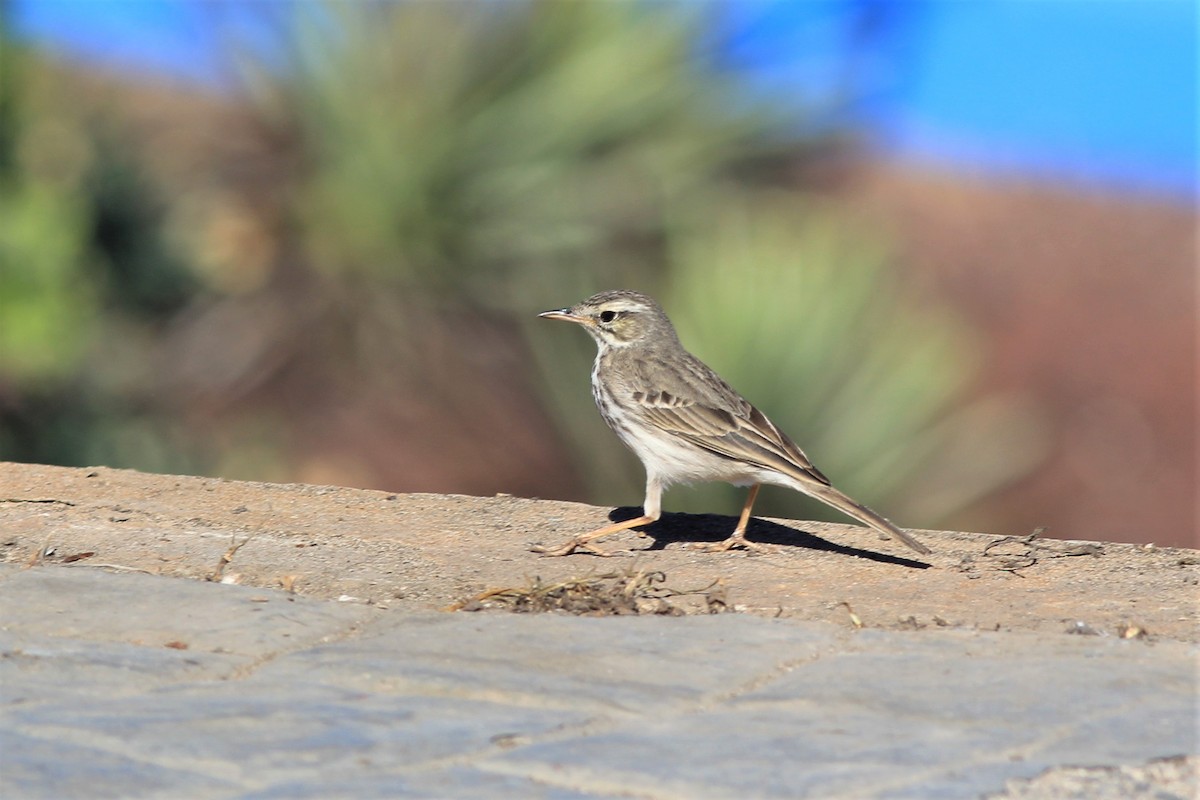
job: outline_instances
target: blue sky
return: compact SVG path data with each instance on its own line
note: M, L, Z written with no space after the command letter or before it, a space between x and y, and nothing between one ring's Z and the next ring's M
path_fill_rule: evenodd
M725 44L722 63L747 73L758 91L799 107L804 97L822 97L848 75L862 91L850 113L869 120L881 145L903 156L931 163L1002 172L1031 173L1120 188L1135 187L1174 194L1195 191L1197 143L1197 5L1191 0L728 0L711 5ZM96 59L136 70L211 82L220 73L220 28L246 26L245 3L210 0L11 0L18 32L82 60Z

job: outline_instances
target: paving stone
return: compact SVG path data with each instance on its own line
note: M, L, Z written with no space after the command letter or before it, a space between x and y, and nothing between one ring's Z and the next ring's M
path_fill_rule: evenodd
M155 647L184 646L191 651L226 653L258 657L305 646L352 632L358 624L379 615L379 610L356 603L333 603L281 592L227 584L201 582L138 574L116 574L84 567L22 569L0 564L0 628L9 631L32 631L46 636L92 642L118 642Z
M746 616L584 618L548 615L404 613L235 586L61 567L0 572L0 797L19 798L327 798L331 797L646 798L804 797L960 798L1023 790L1067 767L1088 768L1091 783L1156 780L1133 770L1153 760L1196 753L1195 644L1031 633L983 633L933 628L916 631L851 630L828 624ZM1172 786L1194 781L1195 770L1172 775Z
M297 654L287 665L305 671L320 670L367 691L402 686L418 692L480 698L500 697L520 705L642 714L654 709L686 707L717 697L814 657L849 635L830 626L802 626L755 618L746 628L747 617L736 615L673 618L649 617L600 618L493 613L466 615L397 615L380 621L354 640Z

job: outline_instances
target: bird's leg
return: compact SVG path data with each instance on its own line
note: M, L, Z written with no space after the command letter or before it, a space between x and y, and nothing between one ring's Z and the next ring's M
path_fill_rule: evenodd
M549 548L538 545L533 547L532 551L547 556L566 556L578 551L584 551L595 555L608 557L614 554L600 549L590 542L614 533L654 522L657 518L645 515L636 518L607 526L588 533L576 536L555 548Z
M703 549L712 552L724 552L737 547L759 552L770 551L767 547L747 540L745 534L751 515L752 508L762 484L755 484L750 487L746 501L742 510L737 527L731 536L721 542L709 546Z
M614 524L574 537L555 548L549 548L538 545L531 550L546 556L565 556L581 550L595 555L607 557L613 555L595 546L591 542L614 533L652 523L658 520L661 515L661 484L656 478L648 477L642 516Z

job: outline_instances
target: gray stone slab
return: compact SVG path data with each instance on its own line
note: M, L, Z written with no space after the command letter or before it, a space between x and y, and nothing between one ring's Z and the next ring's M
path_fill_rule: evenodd
M936 633L928 637L867 631L841 651L789 671L762 687L696 713L617 723L588 737L586 749L573 740L541 743L516 750L485 766L545 777L556 767L567 770L574 785L599 786L615 783L643 791L668 791L678 797L976 797L1000 789L1009 778L1033 776L1060 764L1121 765L1167 755L1195 753L1194 649L1179 644L1061 639L1017 635Z
M231 675L254 664L254 659L244 655L210 653L106 642L88 642L70 638L48 637L0 630L0 706L81 697L84 701L144 693L154 688Z
M192 651L238 654L256 658L348 635L361 623L381 614L379 610L361 604L328 602L281 592L229 584L211 583L131 573L116 574L85 567L47 567L28 569L0 564L0 630L32 633L87 642L118 642L155 647L179 642Z
M515 706L586 709L592 713L628 713L637 715L673 708L693 708L818 656L851 634L827 625L802 626L734 615L677 618L645 617L600 618L489 613L485 614L396 615L380 620L353 640L311 649L265 668L270 673L285 669L327 676L364 691L401 691L487 700L499 698Z
M78 569L43 568L0 572L0 797L222 798L457 797L472 798L981 797L1062 767L1116 768L1196 751L1196 646L1176 642L933 629L889 632L737 615L678 618L582 618L496 614L403 614L363 606L290 597L283 592Z
M251 792L241 796L241 800L329 800L333 798L353 798L357 800L387 800L398 797L435 798L454 798L458 800L492 800L496 798L526 798L530 800L594 800L595 794L541 784L525 778L482 772L470 768L452 767L443 770L399 776L380 766L373 770L371 764L364 764L352 773L324 775L318 784L310 779L278 783L264 790Z
M48 703L6 714L6 726L45 742L64 742L101 751L113 757L212 776L243 788L262 790L277 783L292 784L299 773L319 785L328 780L381 771L393 774L434 769L472 760L477 754L497 749L496 737L533 738L563 725L582 722L579 717L474 701L322 690L311 685L289 686L251 679L232 688L226 684L184 687L119 701L97 701L80 708L77 703Z
M195 773L172 766L155 764L140 758L130 758L98 748L77 745L58 739L42 739L25 732L8 731L5 726L0 732L0 795L8 800L63 800L67 798L85 798L101 800L135 797L147 798L194 797L232 797L237 795L237 785L200 773Z

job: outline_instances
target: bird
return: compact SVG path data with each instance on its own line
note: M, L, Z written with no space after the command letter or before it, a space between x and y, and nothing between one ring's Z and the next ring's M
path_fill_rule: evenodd
M592 394L602 418L643 464L647 476L642 515L575 536L557 547L534 546L533 550L547 556L565 556L580 551L602 556L612 555L593 544L605 536L658 521L662 513L661 500L664 489L676 483L725 482L750 489L733 534L706 549L721 552L736 548L759 551L766 548L745 538L752 508L763 483L797 490L828 505L925 555L930 549L874 511L835 488L798 445L716 373L684 348L667 314L653 298L635 291L609 290L594 295L573 306L539 313L540 318L578 323L599 346L591 374Z

